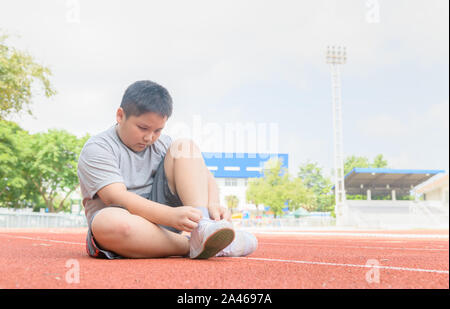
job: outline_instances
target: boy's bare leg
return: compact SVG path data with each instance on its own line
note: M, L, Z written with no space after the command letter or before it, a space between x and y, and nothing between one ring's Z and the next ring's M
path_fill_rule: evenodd
M208 185L208 171L200 150L191 140L185 139L180 139L173 142L166 154L164 165L169 187L172 192L178 195L183 205L197 207L208 207L209 198Z
M112 251L122 256L132 258L145 258L175 256L183 256L189 254L189 240L184 236L169 231L158 226L139 216L131 214L125 209L115 207L111 207L101 210L94 218L92 224L92 231L96 241L105 250Z

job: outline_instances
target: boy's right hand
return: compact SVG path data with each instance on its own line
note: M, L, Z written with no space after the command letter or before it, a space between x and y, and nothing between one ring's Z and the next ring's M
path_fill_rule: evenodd
M197 227L202 215L201 211L194 207L188 206L182 206L178 207L171 208L174 210L172 220L172 224L171 226L177 229L182 231L191 232Z

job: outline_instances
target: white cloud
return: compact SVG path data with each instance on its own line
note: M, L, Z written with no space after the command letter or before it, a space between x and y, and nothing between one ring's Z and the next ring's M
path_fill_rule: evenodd
M438 129L439 130L444 130L447 134L448 137L449 125L449 102L448 100L441 103L431 105L430 109L426 112L425 116L427 124Z
M417 110L406 111L401 115L378 114L361 119L357 122L356 129L361 133L361 137L368 145L373 146L377 144L378 152L373 154L383 153L388 160L389 164L394 168L435 168L448 170L449 126L449 100L435 104L431 104L425 111Z
M389 165L390 168L397 169L418 169L425 168L423 169L429 168L429 164L428 166L423 166L425 165L418 166L417 162L418 162L416 158L414 153L401 152L397 154L385 156L385 157L388 161Z
M443 133L449 129L449 103L448 100L441 103L431 104L425 111L412 109L404 112L400 115L387 114L386 112L372 113L367 117L357 121L356 128L368 138L385 138L392 139L409 137L415 139L420 136L427 136L431 137L439 132Z
M410 131L410 127L400 119L392 115L386 114L380 114L364 119L358 120L357 124L358 130L365 135L368 139L377 138L385 139L400 138L408 135Z

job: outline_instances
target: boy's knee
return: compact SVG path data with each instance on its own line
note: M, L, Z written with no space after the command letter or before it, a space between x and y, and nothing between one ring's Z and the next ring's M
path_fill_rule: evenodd
M92 232L96 241L103 249L108 250L114 251L126 245L130 238L132 231L131 227L128 223L124 222L117 222L115 223L111 222L112 224L107 227L101 227L94 230L94 226Z
M118 217L118 215L125 215L128 213L123 213L117 214L114 212L124 212L124 210L114 209L109 211L109 213L104 212L103 214L101 213L96 217L94 219L92 223L92 231L96 239L110 239L119 240L128 238L130 236L132 229L131 225L122 218Z
M182 138L174 141L171 145L169 151L170 149L170 154L174 159L183 158L202 158L202 155L200 149L192 139Z
M131 233L131 227L128 223L124 222L115 222L117 223L109 222L111 223L107 226L93 226L93 233L95 238L101 238L101 239L105 238L124 239L128 237Z
M119 224L118 222L114 228L114 232L113 232L116 237L120 239L127 239L131 234L131 227L129 223L125 222L120 222Z

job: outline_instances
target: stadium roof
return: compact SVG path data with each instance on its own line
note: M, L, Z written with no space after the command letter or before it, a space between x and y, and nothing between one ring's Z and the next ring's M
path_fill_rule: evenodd
M347 194L365 194L368 188L370 189L372 195L386 195L390 194L392 190L396 190L396 195L409 195L411 190L418 185L424 182L435 175L441 173L445 173L445 170L425 170L403 169L371 168L355 168L344 176L344 182L345 189Z

